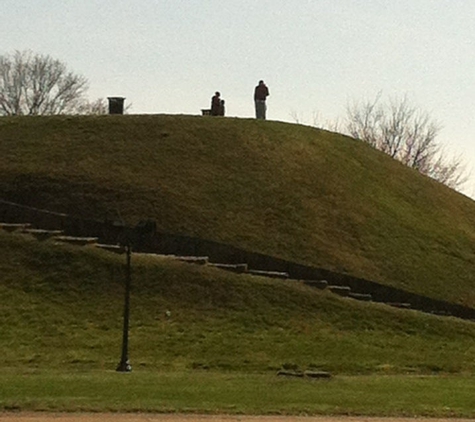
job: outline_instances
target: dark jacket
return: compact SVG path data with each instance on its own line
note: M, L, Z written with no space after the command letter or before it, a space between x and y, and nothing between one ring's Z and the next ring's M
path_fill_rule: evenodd
M219 96L215 95L212 97L211 104L211 115L215 115L216 116L220 115L221 105L221 100Z
M269 93L268 87L263 83L256 86L254 94L254 100L259 101L265 101Z

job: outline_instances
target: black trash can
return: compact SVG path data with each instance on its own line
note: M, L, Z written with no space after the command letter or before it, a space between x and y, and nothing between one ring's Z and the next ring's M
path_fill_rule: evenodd
M108 97L109 105L109 114L123 114L124 110L124 105L125 97Z

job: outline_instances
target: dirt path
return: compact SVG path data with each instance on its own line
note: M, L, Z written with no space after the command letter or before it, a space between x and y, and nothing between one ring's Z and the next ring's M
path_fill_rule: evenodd
M456 422L473 422L473 420L465 419L429 419L419 418L415 419L407 418L386 418L364 417L307 417L285 416L218 416L198 415L156 414L128 414L72 413L68 414L52 413L0 413L0 421L5 422L117 422L226 422L338 422L342 421L347 422L416 422Z

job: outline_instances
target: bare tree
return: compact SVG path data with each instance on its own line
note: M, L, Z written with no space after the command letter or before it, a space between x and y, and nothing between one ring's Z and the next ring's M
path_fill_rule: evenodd
M401 99L393 98L386 104L380 104L381 93L373 101L355 102L347 107L346 131L353 137L364 141L410 167L454 189L460 189L467 181L469 176L466 171L466 166L461 157L449 158L437 137L440 131L440 125L431 119L427 113L410 105L406 97Z
M77 108L77 114L98 115L108 114L108 106L107 101L103 98L99 98L93 102L85 101Z
M88 87L87 81L83 76L77 75L67 69L65 64L47 55L34 54L30 51L17 51L11 55L0 56L0 115L44 115L77 113L83 105L85 100L84 95Z

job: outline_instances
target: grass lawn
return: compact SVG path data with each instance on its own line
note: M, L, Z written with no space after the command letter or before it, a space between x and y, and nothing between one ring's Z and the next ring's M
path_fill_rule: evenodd
M139 370L126 374L112 372L57 372L53 371L21 372L6 370L0 376L0 409L4 411L27 411L162 412L254 414L336 415L456 417L475 417L474 377L470 376L339 376L326 380L278 377L274 374L243 374L199 371L181 372L147 372Z

